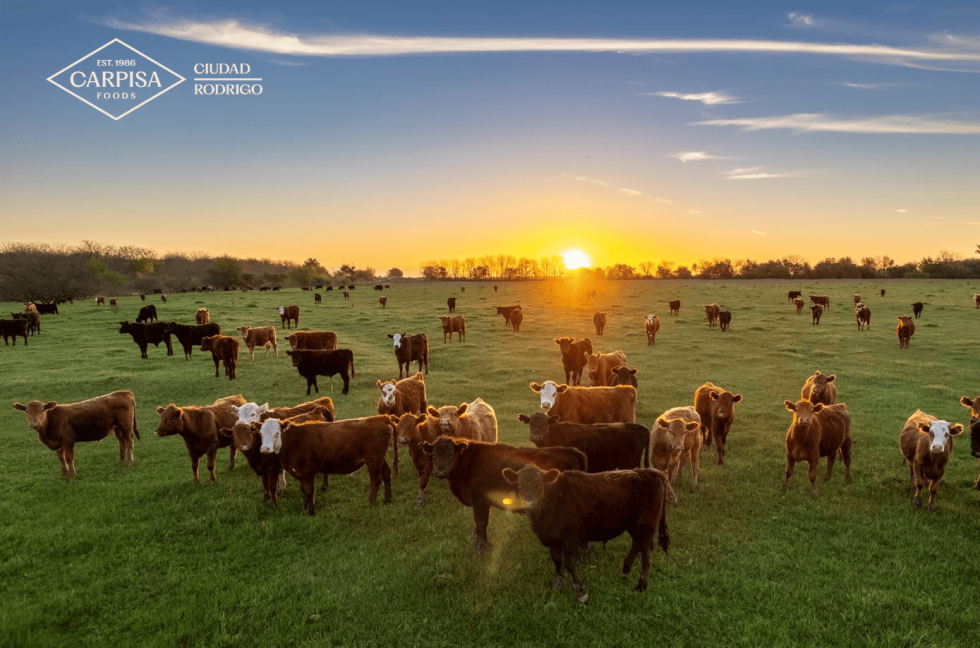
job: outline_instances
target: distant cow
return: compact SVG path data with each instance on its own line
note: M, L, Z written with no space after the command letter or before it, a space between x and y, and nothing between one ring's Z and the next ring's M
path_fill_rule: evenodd
M671 315L679 315L679 310L681 306L681 300L677 299L668 301L669 306Z
M459 337L459 341L465 340L466 324L465 317L461 315L455 315L451 316L437 316L441 323L444 334L444 344L448 334L448 339L451 343L453 333L457 333Z
M296 331L287 338L290 347L294 349L327 350L332 350L337 348L338 340L336 333L332 331Z
M588 600L588 590L577 570L577 564L583 544L592 541L606 542L626 532L631 536L632 545L623 563L623 577L628 576L636 557L641 556L641 572L635 591L645 591L648 586L655 534L659 536L659 545L666 555L670 542L666 518L666 505L669 486L664 472L648 469L591 474L575 471L544 470L534 465L528 465L518 470L503 468L502 476L512 487L516 487L533 531L541 543L550 550L555 569L554 589L564 587L564 571L569 571L577 600L584 605Z
M886 292L886 290L885 289L881 289L880 292L880 296L883 297L885 296Z
M858 330L869 330L870 326L871 312L870 308L866 305L860 302L855 305L855 316Z
M722 466L726 453L726 447L727 437L734 421L734 405L742 401L742 396L723 389L710 382L706 382L694 392L694 407L700 418L705 447L715 444L717 453L717 463Z
M909 346L911 336L915 333L915 326L913 322L913 318L908 316L898 316L899 322L896 327L896 332L899 342L901 348L908 348Z
M377 284L375 285L374 286L374 290L377 291L383 291L384 287L383 284Z
M813 305L821 305L827 310L829 310L829 296L822 296L810 295L809 299Z
M519 304L514 306L496 307L497 314L503 315L506 324L512 324L511 317L514 312L522 310L522 308Z
M297 328L298 324L300 310L298 305L291 305L293 306L284 307L280 306L278 310L283 328L289 328L290 322L293 322Z
M116 298L110 298L109 302L109 306L114 310L116 310L118 306L118 302Z
M293 366L297 368L299 374L307 380L307 395L310 395L311 387L319 393L317 381L317 376L322 375L330 377L339 374L343 381L343 387L342 394L348 395L350 378L355 375L353 351L346 349L320 350L306 350L294 349L286 352L291 357Z
M141 300L145 302L146 298L146 296L144 293L140 293L139 296Z
M18 319L0 319L0 336L4 338L5 345L9 344L8 338L13 338L13 346L16 346L16 337L21 336L24 340L24 345L28 344L27 338L31 327L30 320L17 318Z
M170 324L161 322L149 323L132 323L125 321L120 323L119 334L129 334L141 350L141 358L147 359L147 349L150 342L156 346L163 342L167 349L167 356L173 356L173 349L171 335L168 331Z
M515 333L520 331L520 327L524 317L524 313L522 309L518 309L511 313L510 318L510 322Z
M386 296L382 296L379 298L379 302L383 309L384 307L385 309L387 301L387 297Z
M97 306L100 305L105 305L105 297L101 295L97 295L96 300Z
M347 290L343 290L342 293L343 296L345 300L349 300L350 298L350 294Z
M671 485L675 484L682 468L689 459L691 462L692 479L691 483L692 487L697 487L700 457L702 445L701 418L692 406L671 408L658 417L650 431L650 466L665 471ZM671 491L672 499L676 502L676 495Z
M636 400L637 390L630 386L602 387L571 387L566 384L557 385L552 381L547 381L543 384L530 383L530 389L540 395L540 406L545 412L558 417L563 421L582 423L597 423L616 422L631 423L636 421Z
M565 375L565 382L575 386L580 384L582 371L587 365L587 355L593 352L590 337L576 343L575 338L563 337L554 339L554 343L559 346L561 353L561 360Z
M958 436L965 430L962 424L952 424L927 414L918 409L907 419L900 434L900 449L909 466L910 485L908 490L915 490L913 502L914 508L922 508L921 491L928 479L930 494L928 512L934 512L936 508L936 496L953 448L952 437Z
M915 302L911 304L913 310L913 314L916 319L919 318L923 310L924 306L922 302Z
M976 293L972 295L972 297L975 303L975 308L980 308L980 293Z
M321 304L322 302L322 297L321 293L315 293L314 296L314 303L317 304Z
M447 304L449 313L454 313L456 309L457 298L453 297L449 297L447 300Z
M404 364L404 375L409 374L411 362L416 361L420 364L418 368L421 372L423 363L425 364L425 373L428 374L428 340L426 335L422 333L409 336L404 332L400 334L387 334L393 341L393 345L399 368L399 379L402 379Z
M218 334L220 335L204 337L202 340L201 351L211 351L213 360L215 367L215 377L219 378L219 363L223 365L229 381L234 380L236 376L237 364L239 357L239 343L237 338Z
M422 451L432 457L434 475L440 479L447 479L452 493L463 505L472 507L475 523L474 548L477 553L484 553L489 546L487 531L491 507L504 508L520 508L512 505L517 495L501 475L504 468L519 469L528 464L533 464L548 470L587 470L587 458L581 451L571 448L529 448L440 437L431 443L425 442L421 444Z
M720 310L720 306L717 304L706 304L702 306L704 310L708 319L709 327L714 327L717 323Z
M719 326L722 332L727 331L730 326L732 316L730 311L726 310L720 310L718 315Z
M832 374L828 375L822 374L820 370L816 370L814 374L807 379L801 390L800 398L807 400L814 404L821 403L825 405L835 404L837 397L836 375Z
M172 403L165 407L159 406L155 409L160 416L160 424L155 432L157 436L164 437L176 434L182 436L190 458L193 478L195 483L199 482L199 463L202 456L207 456L207 466L212 486L217 483L215 468L217 449L229 446L230 458L227 470L233 470L237 451L232 438L219 434L221 429L230 429L235 425L237 418L234 408L245 404L245 400L240 394L219 399L211 405L201 407L193 406L179 407Z
M347 288L352 291L353 290L356 288L356 285L348 285Z
M823 306L819 305L812 305L810 308L811 312L812 322L813 325L819 325L823 312Z
M862 302L862 300L860 294L853 294L852 297L853 303L856 305Z
M166 324L166 333L176 336L184 351L185 355L185 361L191 358L194 347L201 344L204 337L212 336L220 334L220 327L218 324L194 325L188 325L178 324L175 320Z
M334 287L332 285L328 285L325 289L326 292L334 291Z
M784 406L793 413L793 418L785 439L787 467L782 488L787 490L797 462L807 462L809 467L808 475L811 486L811 496L816 499L818 495L816 480L819 457L827 457L827 468L824 480L830 479L835 458L839 452L845 466L845 483L851 484L851 440L850 417L845 404L837 403L832 405L814 404L807 400L800 400L795 403L785 399Z
M591 386L609 386L613 367L627 365L628 361L624 352L620 350L615 351L607 354L598 354L586 353L586 363Z
M378 414L387 414L399 417L407 413L415 414L424 412L428 406L426 395L426 388L423 374L419 372L413 376L397 381L393 379L383 382L379 380L375 382L381 393L379 397L377 408Z
M805 303L803 299L799 297L793 298L793 302L797 315L800 315L805 305Z
M39 304L35 304L37 312L40 314L59 314L58 307L56 303L47 304L43 303Z
M644 319L644 327L647 339L648 346L655 345L656 335L661 326L658 316L653 314L648 314Z
M36 332L39 336L41 332L40 317L36 310L31 312L15 313L11 313L12 318L16 320L17 319L26 320L28 323L28 332L32 337Z
M639 369L629 367L624 365L620 365L612 368L609 386L627 385L636 388L638 387L636 375Z
M195 313L195 322L197 325L201 325L210 323L210 314L207 308L203 307L198 309Z
M607 318L607 313L603 312L596 312L593 317L593 323L596 330L596 334L600 336L603 334L604 328L606 324Z
M787 294L788 301L794 302L796 298L800 298L802 296L802 292L800 291L789 291Z
M559 421L557 417L539 410L528 416L521 414L516 418L530 427L530 440L537 447L572 447L581 450L588 457L588 471L593 473L613 470L651 467L649 452L650 431L644 426L636 423L616 423L582 424Z
M164 303L168 302L167 301L167 295L165 294L161 294L161 301Z
M495 412L491 406L478 397L471 403L463 403L458 406L450 405L437 408L430 405L427 409L427 415L437 420L442 436L470 439L490 443L496 443L498 439L498 425Z
M145 323L158 320L155 306L151 304L152 305L142 306L136 319L136 323Z
M265 347L265 353L264 357L267 357L271 348L275 350L276 357L279 358L277 339L277 333L274 326L252 327L246 325L241 327L236 327L235 330L239 331L245 344L249 351L251 360L255 361L254 352L255 347Z
M56 452L60 462L62 476L72 479L76 476L74 447L77 442L100 441L114 431L119 444L119 461L124 464L132 464L134 460L133 453L134 444L133 437L140 438L136 417L135 397L131 391L121 390L73 404L60 405L55 401L44 403L35 399L26 405L16 402L12 404L13 409L25 412L30 426L38 435L40 442Z

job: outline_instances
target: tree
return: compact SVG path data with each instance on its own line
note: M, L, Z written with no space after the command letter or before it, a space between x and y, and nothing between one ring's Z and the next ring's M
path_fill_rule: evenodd
M244 274L239 261L229 256L225 256L214 259L208 271L209 280L213 285L224 286L233 286L244 285Z
M403 271L402 271L395 266L387 271L386 276L389 278L402 278L404 275Z
M339 272L348 277L354 274L356 270L355 266L349 264L345 264L340 266Z
M306 259L303 263L303 267L308 267L316 269L321 267L320 264L316 258L311 257Z
M54 247L43 244L5 244L0 247L0 299L8 301L34 301L40 303L51 303L59 300L83 298L95 294L101 285L96 274L86 267L88 256L77 250Z

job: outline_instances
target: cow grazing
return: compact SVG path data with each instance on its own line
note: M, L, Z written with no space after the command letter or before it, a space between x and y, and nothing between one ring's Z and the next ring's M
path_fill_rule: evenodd
M202 343L204 337L212 336L220 334L220 327L218 324L194 325L188 325L178 324L175 320L166 324L166 333L176 336L184 351L185 355L185 361L191 359L193 348Z
M0 319L0 336L4 338L5 345L9 345L8 338L13 338L13 346L16 346L16 338L19 336L23 337L25 345L29 344L27 340L31 325L30 320L17 318L18 319Z
M287 338L290 347L294 349L323 350L332 350L337 348L338 340L336 333L332 331L296 331Z
M644 425L633 423L579 424L559 421L557 417L538 410L530 416L519 414L517 419L529 426L531 442L537 447L570 447L580 449L588 457L588 471L593 473L614 470L651 467L649 448L650 433Z
M471 404L463 403L458 406L450 405L437 408L430 405L427 409L427 415L437 420L441 435L455 438L468 439L490 443L496 443L498 439L498 425L495 412L491 406L478 397Z
M650 431L650 466L664 471L671 485L675 484L682 468L689 458L691 462L692 478L691 485L696 488L698 481L700 454L702 448L701 417L692 406L670 408L656 420ZM675 504L677 495L672 493Z
M915 331L915 326L913 322L913 318L908 316L898 316L899 322L896 327L896 332L899 342L900 348L909 348L910 339Z
M61 405L54 401L43 403L35 399L26 405L16 402L12 404L13 409L26 412L30 427L37 433L40 442L57 453L60 463L62 476L72 479L76 478L74 445L78 442L100 441L114 431L119 445L119 461L124 464L133 464L134 437L140 439L136 416L135 398L132 391L120 390L112 393L76 403Z
M799 297L793 298L793 302L797 315L800 315L805 305L805 303L803 299Z
M719 304L706 304L702 306L707 316L709 327L714 327L717 323L719 314L721 310Z
M142 358L147 360L147 349L150 342L156 346L163 342L167 349L167 356L173 356L173 349L171 335L168 331L169 324L161 322L149 323L132 323L125 321L120 323L119 334L129 334L140 349Z
M387 297L386 296L382 296L379 298L379 302L383 309L384 307L385 309L387 301Z
M598 354L587 353L585 357L591 386L609 386L612 374L613 367L629 364L627 358L623 351L618 350L607 354L602 353Z
M800 398L809 401L814 404L821 403L825 405L831 405L835 403L837 398L837 387L835 374L826 375L817 369L814 374L806 380L801 390Z
M260 425L261 453L266 454L277 454L283 470L299 480L304 499L303 510L310 516L314 515L316 506L314 482L317 474L352 474L365 465L368 469L370 481L368 501L371 506L375 504L380 486L384 484L384 503L390 503L392 498L391 470L386 457L389 445L394 444L394 467L398 465L398 450L394 438L394 427L387 416L373 416L326 423L310 422L296 424L269 418ZM290 353L335 353L337 351L291 351Z
M829 310L829 296L822 296L810 295L809 299L813 305L820 305L824 307L824 309Z
M812 305L810 308L811 312L812 322L813 325L819 325L823 312L823 306L819 305Z
M235 331L239 331L245 344L249 351L251 360L255 361L254 350L257 347L265 347L265 353L264 357L267 357L271 348L275 350L276 359L279 357L277 339L277 333L274 326L252 327L246 325L241 327L236 327Z
M347 288L352 291L355 290L356 286L357 285L348 285Z
M405 414L413 414L425 412L428 405L426 395L426 388L423 374L419 372L413 376L397 381L393 379L383 382L377 379L376 384L380 391L379 401L377 407L378 414L386 414L399 417Z
M310 395L311 387L319 393L317 381L317 376L322 375L330 377L339 374L343 381L342 395L348 395L350 378L355 376L353 351L346 349L319 350L293 349L286 352L291 357L293 366L297 368L299 374L307 380L307 395Z
M298 328L299 314L299 305L294 305L285 307L281 306L278 309L281 320L281 324L283 328L290 328L291 321Z
M449 297L447 300L447 304L448 308L450 314L454 313L456 309L456 304L457 298L453 297Z
M157 314L155 306L151 304L152 305L142 306L136 319L136 323L146 323L158 320Z
M722 466L726 453L726 442L734 420L734 405L742 401L742 396L723 389L707 381L694 392L694 407L701 419L702 432L705 446L715 445L717 452L717 463Z
M512 324L511 317L515 312L523 310L519 304L514 306L496 307L497 314L503 315L506 324Z
M647 339L648 346L655 345L657 331L658 332L661 326L658 316L654 314L648 314L644 319L644 327Z
M97 295L96 300L97 306L100 305L105 305L105 297L101 295Z
M855 316L858 330L869 330L870 326L871 312L870 308L866 305L862 303L858 303L855 307Z
M232 438L219 434L221 430L230 430L237 423L237 407L245 404L245 400L240 394L219 399L211 405L202 407L192 406L179 407L172 403L165 407L159 406L155 409L160 416L160 423L155 432L160 438L175 435L182 436L191 461L192 474L195 483L199 483L199 463L202 456L207 456L207 466L212 486L218 482L215 470L217 449L229 446L230 457L227 470L233 470L237 452Z
M587 470L587 457L581 451L571 448L529 448L440 437L433 442L422 442L421 447L424 452L432 457L434 475L439 479L446 479L454 496L464 505L473 508L475 527L474 548L477 553L484 553L489 546L487 531L491 507L504 509L514 508L513 501L516 497L512 486L503 479L502 472L504 468L519 469L530 463L547 470Z
M223 364L227 376L230 381L235 379L239 354L239 343L237 338L218 334L220 335L208 336L202 339L201 351L211 351L213 360L215 367L215 377L219 378L219 363Z
M851 484L851 440L850 417L845 404L837 403L832 405L814 404L804 399L794 403L788 400L784 401L785 408L793 413L793 418L785 439L787 464L784 482L782 486L783 490L788 489L796 463L806 461L809 467L808 475L811 486L811 495L815 500L818 496L816 479L819 457L827 457L827 468L824 480L830 479L835 458L839 453L845 465L845 483Z
M583 423L610 423L615 422L632 423L636 420L635 409L637 390L630 386L602 387L571 387L566 384L559 385L547 380L544 384L530 383L530 389L540 395L540 406L545 412L559 417L561 421Z
M416 509L421 510L425 504L428 483L433 471L432 457L424 452L421 447L421 443L433 443L442 433L438 420L429 416L424 412L420 414L407 413L400 416L389 415L390 422L396 426L398 443L407 446L419 479L419 491L416 502Z
M787 294L788 301L793 302L794 302L796 298L800 298L802 296L802 292L800 291L789 291Z
M57 303L53 303L49 304L42 303L40 304L35 304L36 312L39 314L59 314Z
M404 332L400 334L390 334L386 335L393 340L393 345L399 368L399 380L403 374L403 364L405 376L409 373L411 362L416 361L420 364L418 368L421 372L423 363L425 364L425 373L428 374L428 340L425 334L421 333L409 336Z
M923 302L915 302L911 304L913 311L913 316L917 319L919 318L923 310L924 306Z
M603 334L604 328L606 324L607 318L607 313L603 312L596 312L593 317L593 323L596 330L596 334L600 336Z
M459 337L459 341L465 340L466 324L465 317L461 315L456 315L452 316L437 316L441 323L444 334L444 344L447 340L451 341L453 333L457 333Z
M576 386L580 384L582 371L587 365L587 357L592 351L592 345L589 337L576 343L575 338L563 337L554 340L555 344L559 345L561 352L561 360L565 374L566 382Z
M638 387L637 378L638 369L629 367L624 365L619 365L611 369L611 376L609 382L609 386L627 385L636 388Z
M606 542L626 532L631 536L632 544L623 564L623 578L627 577L637 556L641 556L641 573L635 590L642 593L648 586L655 535L659 535L659 545L666 555L670 542L666 518L666 507L669 485L663 472L650 469L620 471L592 474L576 471L541 470L538 466L528 465L518 470L503 468L502 476L512 487L516 487L522 502L522 511L528 516L533 531L541 543L550 550L555 569L554 589L564 588L564 571L570 574L577 601L584 605L588 600L588 590L576 568L583 543L594 541Z
M679 310L681 306L681 300L677 299L668 301L671 316L672 315L679 315Z
M720 329L724 332L727 331L730 326L732 316L730 311L726 310L721 310L718 314L718 320Z
M921 492L928 479L930 494L928 512L936 511L936 496L953 448L952 437L959 436L965 428L961 423L951 424L917 409L906 421L900 433L900 449L909 467L910 484L908 489L915 491L913 502L914 508L921 508L922 503Z
M519 309L511 313L510 320L513 330L515 333L520 331L520 327L524 317L524 313L522 309Z
M195 313L195 322L197 325L201 325L210 323L210 314L207 308L203 307L198 309Z
M315 293L314 296L314 303L317 304L321 304L322 302L322 297L321 293Z

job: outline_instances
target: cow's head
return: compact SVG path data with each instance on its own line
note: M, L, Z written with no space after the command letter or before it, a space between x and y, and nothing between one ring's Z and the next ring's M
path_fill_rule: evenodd
M554 339L554 341L560 348L561 354L566 354L570 352L572 343L574 343L575 339L568 337L561 337L563 338Z
M709 394L712 401L712 409L715 417L721 420L733 418L734 412L734 404L741 402L742 398L742 394L734 394L728 391L723 391L717 392L713 391Z
M281 318L285 316L285 308L281 306L278 309Z
M260 421L261 416L265 413L271 410L267 401L262 406L255 403L247 403L241 406L231 406L231 411L237 418L238 422L246 424Z
M426 414L417 415L415 414L407 413L399 417L392 415L388 415L389 422L395 426L398 443L406 445L412 442L419 442L422 438L422 434L418 427L425 423L427 418Z
M517 418L522 422L530 426L530 439L534 444L544 443L547 433L552 425L560 421L560 417L556 416L550 416L546 413L540 410L533 413L530 417L520 413Z
M279 420L275 419L268 419L262 423L259 432L261 439L260 453L265 454L278 454L281 449L282 445L281 439L282 435L282 428Z
M294 350L287 350L286 354L290 356L293 367L299 367L303 358L306 356L307 350Z
M525 509L534 509L540 502L544 494L545 485L554 483L560 475L560 471L552 469L547 472L542 471L537 465L527 464L519 472L505 467L502 471L502 476L508 483L516 486Z
M128 333L132 330L133 326L128 321L120 322L120 326L119 333L122 334Z
M654 326L654 322L658 319L658 316L653 314L649 314L645 317L645 321L648 326Z
M451 319L451 317L447 316L438 316L438 318L441 323L444 330L446 329Z
M202 339L201 351L208 351L213 349L214 345L214 341L217 336L207 336Z
M619 365L611 369L611 373L610 386L627 385L637 387L637 382L636 376L639 369L629 367L624 365Z
M41 432L45 429L47 422L47 412L59 404L55 401L43 403L37 400L33 400L26 405L16 402L12 404L13 409L23 411L26 413L30 427L37 432Z
M817 370L811 378L812 382L811 392L809 400L813 402L820 400L824 393L830 389L828 385L836 380L835 374L825 375L818 370Z
M958 423L951 425L946 421L938 420L939 421L918 422L918 429L922 432L928 434L930 439L929 447L930 453L939 454L946 452L949 446L951 437L959 436L964 431L964 426Z
M599 356L598 354L593 354L589 353L591 354L586 354L586 363L588 367L590 375L591 376L594 372L598 370Z
M433 474L440 479L444 479L448 477L455 465L456 457L467 449L469 445L469 441L456 441L447 437L439 437L434 443L424 442L421 445L421 450L432 457L433 469Z
M177 329L177 321L171 321L165 325L164 332L172 335L176 333Z
M235 328L236 331L239 331L243 339L247 339L248 332L251 330L251 327L247 325Z
M655 421L653 434L658 437L666 440L668 448L675 452L680 452L683 448L685 438L688 432L694 432L700 429L700 422L696 421L687 421L681 418L666 419L662 416Z
M396 394L397 390L396 385L396 381L393 379L385 382L379 380L375 382L381 393L381 400L384 405L388 407L393 407L396 403Z
M182 414L182 409L171 403L167 407L159 406L155 409L160 416L160 423L154 434L160 437L164 437L180 433L184 431L184 422Z
M824 409L824 405L820 403L814 405L811 401L803 399L794 403L788 400L783 401L786 409L793 412L793 425L802 428L806 428L814 421L815 415Z
M973 399L965 396L961 397L960 401L963 406L971 409L971 418L980 418L980 396Z
M441 433L447 436L457 436L460 426L460 418L466 411L468 407L468 403L463 403L457 407L450 405L437 409L429 405L427 412L428 416L437 419Z
M552 381L546 381L543 385L536 383L531 383L529 388L533 391L540 394L541 402L540 408L546 412L555 406L558 394L564 393L568 388L567 384L557 385Z
M407 337L407 334L403 332L404 333L398 334L388 334L388 337L393 340L393 345L394 349L399 349L402 345L403 339Z
M902 326L906 326L911 325L913 321L913 317L909 316L897 316L900 321Z
M259 443L259 434L260 424L256 422L249 424L238 421L230 430L223 429L219 429L219 434L233 439L234 446L243 452L247 452L254 446Z

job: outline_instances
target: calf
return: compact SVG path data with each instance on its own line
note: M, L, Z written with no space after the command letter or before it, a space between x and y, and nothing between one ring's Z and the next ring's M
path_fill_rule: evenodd
M235 330L239 331L245 344L249 351L251 360L255 361L254 352L255 347L265 347L265 353L264 357L267 357L270 351L270 347L275 350L276 359L279 357L277 339L277 333L274 326L252 327L246 325L241 327L236 327Z
M343 381L342 395L348 395L350 378L355 376L353 351L347 349L319 350L305 350L296 349L285 352L291 356L293 366L297 368L299 374L307 380L307 396L313 387L318 392L317 376L322 375L331 377L339 373Z
M291 334L287 339L291 348L296 349L323 350L332 350L337 348L338 340L336 333L332 331L298 331Z
M543 384L530 383L531 390L540 394L540 405L542 410L567 422L588 423L610 423L615 422L632 423L636 421L635 410L637 390L630 386L602 387L570 387L566 384L557 385L552 381L547 381Z
M160 416L160 423L155 432L158 437L180 435L183 439L190 458L193 478L195 483L199 483L199 465L201 457L206 455L211 485L217 484L215 469L217 449L229 446L230 457L227 470L233 470L237 452L232 438L218 432L233 428L237 421L236 410L232 408L246 404L241 394L216 400L212 405L200 407L194 406L179 407L171 403L167 407L159 406L155 409Z
M219 363L223 364L227 376L230 381L235 379L236 375L237 364L239 356L239 343L236 337L220 335L203 337L202 342L201 351L211 351L213 360L215 367L215 377L219 378Z
M577 600L584 605L588 600L587 588L576 568L583 542L596 541L606 542L626 532L632 539L631 547L623 563L623 578L627 577L637 556L641 556L641 572L636 591L644 592L648 585L655 534L659 535L659 544L664 553L668 552L670 541L666 519L666 505L669 487L666 476L660 470L646 469L589 474L577 471L542 470L536 465L528 465L517 471L507 467L502 470L502 476L512 487L516 487L522 502L522 511L528 516L533 531L541 543L550 550L555 569L554 589L564 588L564 571L569 571Z
M460 315L454 316L437 316L441 323L444 334L444 344L448 335L449 342L451 341L453 333L457 333L459 337L459 341L465 340L466 322L464 316Z
M427 414L438 421L441 435L450 437L470 439L490 443L496 443L498 439L498 425L494 409L479 397L471 403L463 403L458 406L449 405L437 409L431 406L427 407Z
M31 325L29 320L17 318L9 320L5 319L0 319L0 336L4 338L5 345L9 345L8 338L13 338L13 346L16 346L16 337L21 336L24 340L24 345L28 344L27 338Z
M283 470L299 480L304 499L303 510L310 516L314 515L316 506L314 482L317 474L351 474L366 465L370 476L369 505L375 504L379 487L384 484L384 503L390 503L392 498L391 471L386 456L388 448L394 441L394 427L387 416L373 416L326 423L310 422L294 424L273 419L265 420L260 428L262 454L277 454ZM337 351L293 351L289 353L334 353ZM397 470L398 451L395 443L393 463Z
M115 311L118 307L118 303L116 298L110 298L109 302L109 306Z
M421 442L421 450L432 457L434 475L439 479L447 479L452 493L462 504L473 508L475 527L474 548L477 553L484 553L489 546L487 531L491 507L506 509L513 508L514 490L501 474L504 468L519 469L530 463L548 470L587 470L587 457L577 449L561 447L551 448L528 448L440 437L433 442Z
M201 325L210 323L210 313L206 307L198 308L195 314L195 322L197 325Z
M119 461L124 464L133 464L134 437L140 439L136 416L135 398L132 391L122 390L77 403L61 405L54 401L43 403L35 399L26 405L16 402L12 404L13 409L26 412L30 427L37 433L40 442L57 453L60 463L62 476L72 479L76 478L74 445L78 442L100 441L113 431L119 443Z
M913 322L913 318L908 316L898 316L899 322L896 327L896 332L899 342L900 348L909 348L910 339L915 331L915 326Z
M952 437L959 436L965 428L962 424L950 424L918 409L906 421L900 434L900 449L909 467L910 484L908 489L915 491L913 502L914 508L921 508L922 503L921 492L928 479L930 494L928 512L936 511L936 496L953 448ZM971 438L973 433L971 420Z
M409 336L404 332L400 334L387 334L393 341L393 345L399 368L399 380L403 374L403 364L405 376L410 370L410 363L416 360L420 364L418 368L421 372L423 363L425 364L425 373L428 374L428 340L426 335L422 333Z
M322 302L322 294L318 292L314 294L314 303L317 304L321 304Z
M522 309L519 309L511 313L510 317L510 321L514 332L519 332L524 317L524 313Z
M514 306L496 307L497 314L503 315L506 324L512 324L511 318L514 313L522 310L522 308L519 304Z
M919 318L923 310L924 306L922 302L915 302L911 304L913 310L913 314L916 319Z
M607 313L603 312L596 312L593 317L593 323L596 330L596 334L600 336L602 335L607 319Z
M726 441L734 420L734 405L742 401L742 396L723 389L707 381L694 392L694 407L701 420L702 433L705 446L711 446L714 442L717 452L717 463L722 466L726 453Z
M721 310L718 314L718 320L720 329L724 332L727 331L730 326L731 318L732 316L730 311L726 310Z
M426 388L423 374L419 372L413 376L397 381L393 379L383 382L379 380L375 382L381 393L379 397L377 408L378 414L386 414L398 417L409 413L414 414L424 412L428 406L426 395Z
M855 316L858 330L869 330L870 326L871 312L869 307L862 303L858 303L855 307Z
M799 297L793 298L793 302L797 315L800 315L805 305L805 303L803 299Z
M716 326L720 310L720 306L717 304L704 304L703 307L707 317L710 328L711 327Z
M570 447L580 449L588 457L588 471L593 473L613 470L651 467L649 448L650 433L644 425L633 423L579 424L559 421L558 416L551 416L540 410L529 416L520 413L517 418L529 426L531 442L537 447Z
M201 344L204 337L212 336L220 334L220 327L218 324L194 325L188 325L178 324L175 320L166 324L166 332L177 337L179 343L181 344L185 354L185 361L191 358L194 346Z
M796 298L800 298L803 292L799 291L789 291L787 294L788 301L794 302Z
M298 324L300 310L298 304L285 307L281 306L278 309L283 328L290 328L290 322L294 323L297 328Z
M824 375L817 369L814 374L806 380L801 390L800 398L807 400L814 404L821 403L825 405L830 405L836 403L837 393L836 374Z
M420 415L407 413L399 417L389 414L389 420L396 426L398 443L407 446L419 479L419 491L416 502L416 509L420 510L425 506L427 486L433 470L432 457L421 449L421 443L433 443L442 433L438 420L429 416L425 412Z
M105 305L105 297L101 295L97 295L96 300L97 306L100 305Z
M784 491L788 488L796 463L806 461L809 468L808 474L813 498L818 498L816 479L819 457L827 457L827 467L824 482L830 479L835 458L839 453L845 465L845 483L851 484L851 440L850 417L845 404L841 403L826 405L803 399L795 403L785 399L784 404L787 410L793 412L793 418L785 439L787 465L784 481L782 487Z
M628 385L637 388L638 386L636 375L639 369L634 368L630 368L624 365L619 365L611 369L611 374L609 386Z
M660 322L658 316L653 314L648 314L644 319L644 325L648 346L655 345L656 335L660 328Z
M384 307L385 309L387 301L387 297L386 296L382 296L379 298L379 302L383 309Z
M587 363L587 355L592 353L592 344L589 338L576 342L574 338L564 337L553 340L559 346L561 351L561 359L567 384L579 385L581 381L581 375Z
M164 292L162 295L161 293L161 301L164 303L168 302L167 301L167 296Z
M650 441L650 466L665 471L672 487L675 484L682 468L689 458L691 462L692 478L692 488L697 486L700 454L702 446L701 417L692 406L672 408L657 418L649 433ZM676 504L676 496L671 488L672 501Z
M449 297L447 300L447 304L449 313L454 313L456 309L456 304L457 298L453 297Z
M823 306L819 305L812 305L810 308L811 312L812 322L813 325L819 325L823 312Z
M136 323L144 323L158 320L155 305L142 306L136 319Z
M668 301L671 316L672 315L679 315L679 311L681 304L681 300L677 299Z
M168 357L173 355L172 335L168 332L169 324L160 322L148 323L132 323L125 321L120 323L119 334L129 334L133 340L139 347L141 351L141 358L147 359L147 347L151 343L158 347L161 342L165 344Z
M813 305L820 305L829 310L829 296L822 296L810 295L809 299Z
M618 366L627 365L628 361L621 349L607 354L594 354L590 353L586 354L586 362L591 386L609 386L612 375L612 368Z

